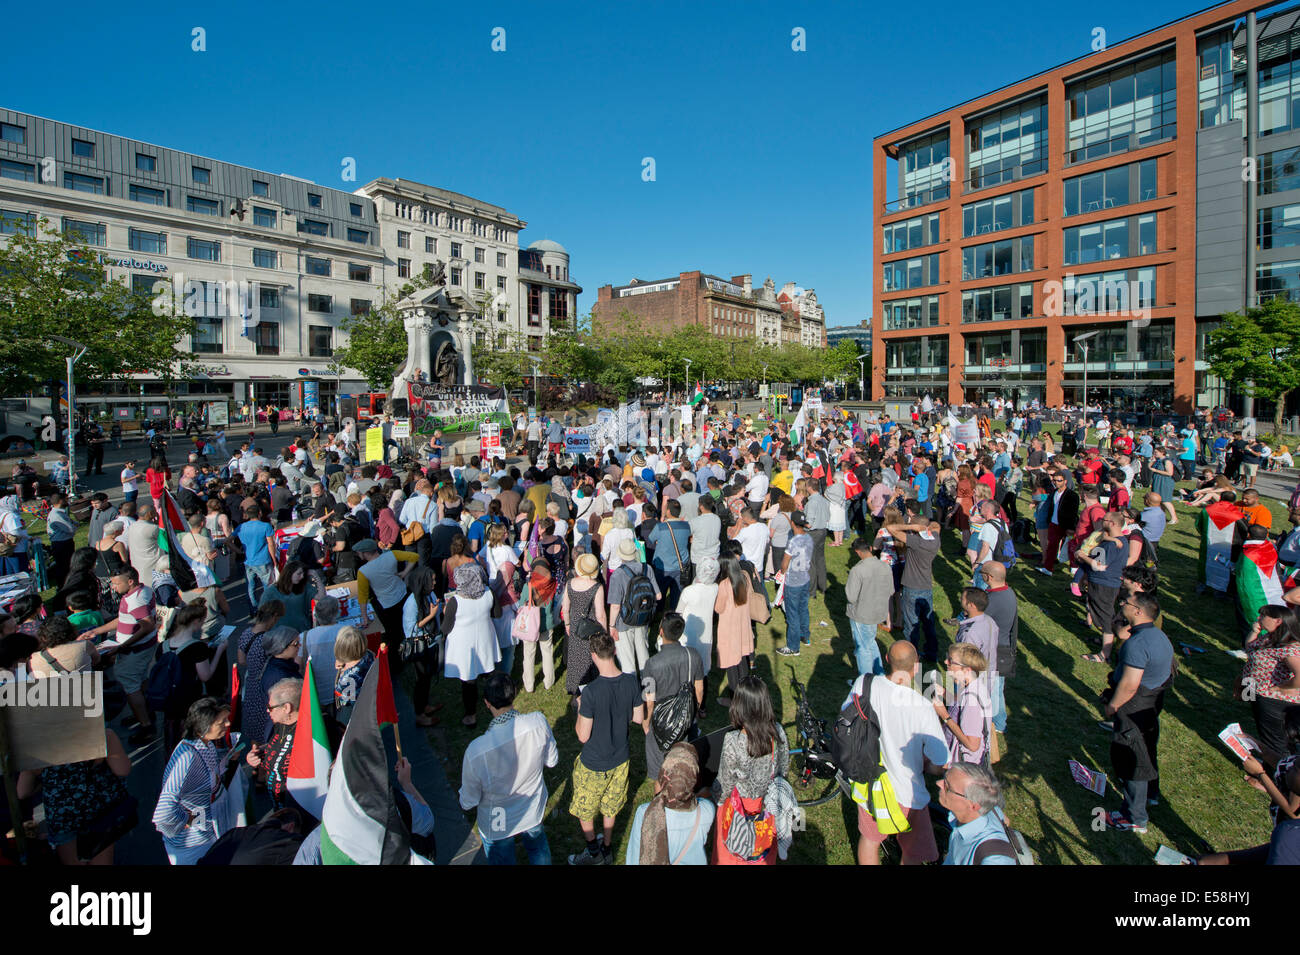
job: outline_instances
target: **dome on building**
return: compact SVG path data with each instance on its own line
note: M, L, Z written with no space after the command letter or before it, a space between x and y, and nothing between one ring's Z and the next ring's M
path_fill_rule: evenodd
M531 243L528 247L529 250L536 250L544 253L549 252L553 253L568 254L566 249L557 242L549 239L543 239Z

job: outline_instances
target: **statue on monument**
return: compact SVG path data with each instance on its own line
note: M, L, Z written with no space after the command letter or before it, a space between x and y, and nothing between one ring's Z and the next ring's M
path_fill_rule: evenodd
M434 366L431 376L433 382L444 385L454 385L459 383L458 364L458 354L451 341L443 341L439 345L433 361Z

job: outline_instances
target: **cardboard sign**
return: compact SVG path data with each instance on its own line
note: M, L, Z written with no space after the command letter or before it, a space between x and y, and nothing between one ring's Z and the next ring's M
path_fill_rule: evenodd
M366 429L365 436L365 460L379 462L384 460L383 431L382 427L375 427Z
M501 443L501 432L500 425L492 422L480 424L480 458L486 460L494 457L504 459L505 451Z
M9 742L17 771L42 769L71 763L103 758L107 755L103 710L102 673L79 673L0 685L0 717L6 720Z
M208 404L208 425L213 428L220 427L226 427L228 424L228 405L223 401L215 401Z

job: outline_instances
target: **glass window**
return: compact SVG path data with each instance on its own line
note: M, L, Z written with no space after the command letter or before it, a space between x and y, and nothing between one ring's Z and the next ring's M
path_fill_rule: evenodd
M928 216L915 218L892 224L884 227L886 253L904 251L929 245L936 244L939 240L939 216L936 214ZM500 267L504 267L505 253L498 253L498 262Z
M462 244L457 242L452 242L450 248L451 248L450 255L453 258L462 258Z
M474 281L474 289L481 290L486 288L486 277L485 273L476 271Z
M371 281L371 277L372 271L370 265L365 265L353 263L349 263L348 270L348 276L350 280L367 282Z
M302 219L300 230L306 233L323 236L328 236L330 232L329 224L321 221L308 219Z
M398 278L410 278L410 270L411 260L409 259L398 258L397 260Z
M1141 61L1120 66L1103 74L1079 81L1067 87L1065 95L1071 106L1068 127L1068 161L1072 163L1094 159L1171 138L1176 134L1176 85L1174 81L1174 52L1169 50Z
M963 236L967 237L1032 224L1033 220L1033 189L966 205L963 209Z
M312 193L308 192L308 205L312 208L320 208L322 205L322 198L320 194Z
M329 276L331 271L330 259L310 256L305 256L305 270L307 274L322 276Z
M64 187L71 190L96 194L105 194L105 182L103 178L71 172L64 172Z
M369 243L370 235L369 231L360 229L348 227L347 232L347 237L348 241L360 244L365 244Z
M1137 254L1142 255L1152 254L1157 251L1156 244L1156 217L1154 213L1138 217L1138 247Z
M146 154L140 153L136 153L135 158L135 166L138 171L156 172L156 157Z
M192 196L187 196L187 211L212 216L216 216L220 215L220 206L218 201L210 199Z
M425 245L425 253L436 253L436 238L432 237L425 237L424 243Z
M308 326L309 338L309 356L314 357L331 357L333 353L332 345L333 329L328 326L314 326Z
M1064 181L1064 215L1069 216L1102 210L1156 198L1156 161L1152 159L1110 168Z
M192 166L192 179L195 183L206 184L210 184L210 170L204 167Z
M279 322L259 322L255 330L255 346L257 355L276 355L280 354L279 335Z
M21 145L25 144L25 127L8 123L0 122L0 141L13 143Z
M354 217L362 217L363 213L363 208L361 203L349 203L350 214Z
M308 293L308 311L329 313L332 312L332 296L314 293Z
M151 232L130 228L128 231L129 247L133 251L162 255L167 255L167 242L165 233L159 232Z
M92 246L106 246L106 228L104 224L65 218L61 221L63 233L73 241Z
M505 252L496 252L496 264L498 268L507 268L507 257Z
M162 206L166 205L166 194L164 190L134 184L130 184L128 190L129 198L134 201Z
M266 181L252 180L252 192L253 196L265 197L269 196L269 185Z
M369 313L371 309L371 301L366 299L350 299L351 314L355 316Z
M279 310L281 299L279 289L265 286L259 286L259 304L262 309L268 309Z
M452 268L450 271L450 284L457 286L461 285L462 279L462 269L458 268Z
M187 239L187 256L192 259L220 262L220 241L201 240L192 237Z
M1278 193L1300 188L1300 147L1265 153L1260 158L1260 164L1258 172L1259 180L1259 194L1264 195Z
M477 263L485 263L485 250L479 247L475 247L474 252L474 261Z
M885 317L883 325L885 330L938 326L938 296L927 296L925 297L891 301L884 303Z
M168 288L167 281L151 274L131 273L131 293L139 297L151 299L154 297L153 290L155 283L161 281Z
M219 318L201 316L195 318L195 324L192 336L192 350L197 353L212 354L223 352L222 334L223 330L223 320Z
M410 248L410 233L408 232L399 230L397 233L397 246L400 248Z
M72 143L72 156L81 158L93 159L95 154L95 147L93 142L73 138Z
M273 250L254 248L252 251L252 257L253 265L258 268L275 269L278 265L278 256L277 252Z
M976 118L968 122L967 153L967 190L975 190L1036 175L1046 170L1047 141L1044 129L1043 116L1046 110L1045 97L1037 97Z
M1281 296L1293 301L1300 301L1300 262L1293 261L1257 265L1256 290L1261 301L1271 298Z
M35 218L33 214L0 209L0 235L12 235L16 234L35 235Z
M6 159L0 159L0 177L35 183L35 169L34 164L24 163Z
M897 261L884 264L884 290L893 291L935 284L939 283L938 260L938 253L917 258Z
M496 287L500 290L504 291L506 288L506 277L502 275L496 276Z
M1033 255L1033 235L991 243L963 248L963 281L1016 272L1029 271L1034 268Z
M264 207L253 206L253 224L260 227L269 228L275 228L277 221L277 214L276 210Z
M899 165L902 179L899 192L898 208L904 209L948 198L950 191L951 163L947 162L949 155L948 131L944 129L934 134L901 146Z

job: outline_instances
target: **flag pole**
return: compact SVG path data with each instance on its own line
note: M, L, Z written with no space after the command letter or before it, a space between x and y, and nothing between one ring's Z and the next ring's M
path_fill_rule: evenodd
M399 759L404 758L400 736L400 729L395 711L392 725L397 755ZM387 642L381 642L380 647L380 654L382 658L382 665L386 667L390 667L388 648ZM391 668L387 675L383 674L380 675L381 679L389 679L391 675Z

